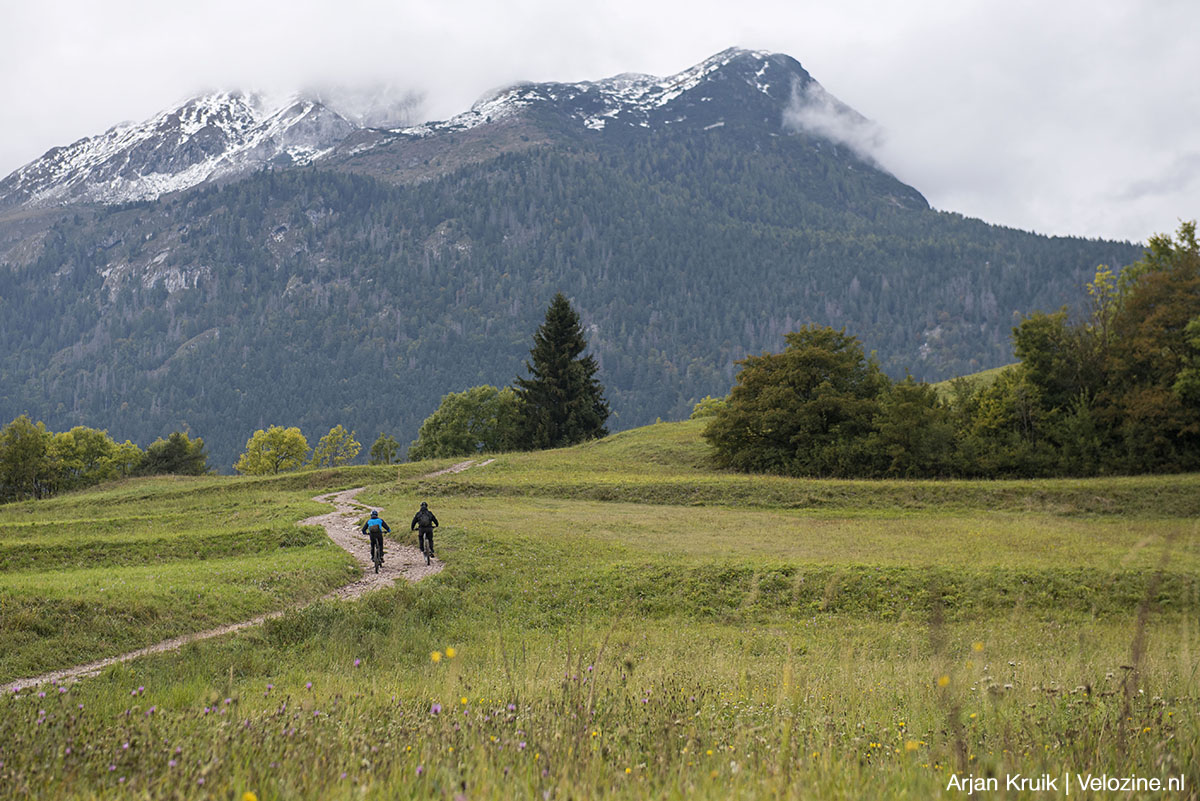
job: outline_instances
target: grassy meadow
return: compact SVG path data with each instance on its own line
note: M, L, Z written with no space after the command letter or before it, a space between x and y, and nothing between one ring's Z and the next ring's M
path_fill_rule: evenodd
M0 506L0 682L125 651L174 635L307 601L352 578L356 569L345 553L294 521L329 509L310 500L318 492L366 484L360 500L382 507L399 540L420 499L428 501L443 523L435 541L446 570L422 582L376 592L355 603L316 601L249 631L108 669L95 679L0 697L0 785L11 798L256 798L260 799L961 798L950 777L1057 776L1057 792L1017 791L1003 797L1057 798L1069 777L1071 797L1197 798L1200 754L1200 476L1009 482L820 482L710 471L697 422L654 425L563 451L501 455L491 465L425 479L441 462L302 473L275 479L200 478L133 481L39 503ZM1081 791L1075 774L1184 779L1183 791Z

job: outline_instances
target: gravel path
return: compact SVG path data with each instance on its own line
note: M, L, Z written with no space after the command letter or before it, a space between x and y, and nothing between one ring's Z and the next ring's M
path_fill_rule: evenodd
M380 573L376 574L370 558L369 541L356 524L358 518L371 510L354 498L363 488L359 488L317 496L314 500L334 505L334 511L300 521L298 525L321 525L335 543L353 555L363 571L362 577L325 595L323 599L354 599L371 590L393 585L399 579L416 581L441 571L445 565L435 558L431 565L426 565L418 547L398 544L385 538L385 559ZM188 643L223 635L261 624L265 621L282 616L285 612L306 604L296 604L288 608L258 616L252 619L178 637L121 655L6 683L9 692L15 692L47 683L61 683L95 675L108 666L133 660L151 654L176 650ZM475 463L469 460L432 475L465 470ZM402 533L402 526L397 526L397 532Z

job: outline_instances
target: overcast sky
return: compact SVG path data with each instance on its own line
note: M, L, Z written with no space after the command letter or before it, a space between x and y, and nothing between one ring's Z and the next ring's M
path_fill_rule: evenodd
M143 119L206 87L281 90L311 85L384 83L425 93L422 118L442 119L465 109L486 90L519 80L585 80L628 71L670 75L732 45L788 53L828 90L880 126L885 138L877 157L893 173L922 192L935 207L1037 232L1144 241L1150 234L1174 232L1180 219L1200 218L1200 3L1193 0L1036 0L921 0L904 4L888 0L756 0L612 0L595 6L552 0L428 0L419 3L372 0L211 0L185 3L159 0L1 0L0 21L6 34L0 58L0 176L50 149L102 131L119 121Z

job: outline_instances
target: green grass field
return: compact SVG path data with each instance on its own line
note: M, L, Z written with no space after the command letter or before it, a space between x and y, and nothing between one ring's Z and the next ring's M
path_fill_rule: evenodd
M419 584L378 591L358 602L313 602L251 631L108 669L98 677L65 688L45 687L0 699L0 785L8 798L959 798L950 777L1057 776L1059 793L1009 792L1004 798L1060 796L1066 773L1184 779L1184 790L1130 794L1071 790L1071 797L1196 798L1200 779L1200 476L1010 482L836 482L722 474L709 468L698 422L651 425L575 449L500 456L490 465L436 478L420 477L445 463L296 474L278 479L141 480L39 503L0 507L0 680L94 658L320 596L355 570L346 554L293 521L324 511L310 496L334 488L368 485L360 499L381 508L400 532L420 500L428 500L443 523L436 544L447 569Z

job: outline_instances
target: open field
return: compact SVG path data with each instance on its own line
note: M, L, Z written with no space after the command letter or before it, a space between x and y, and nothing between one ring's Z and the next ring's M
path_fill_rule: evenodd
M368 484L360 499L383 508L399 539L419 499L428 500L443 522L436 544L446 570L418 584L379 591L354 604L321 600L248 632L112 668L82 684L5 696L0 702L0 779L9 797L329 798L950 798L949 776L1056 775L1059 793L1010 793L1003 797L1059 798L1065 773L1186 779L1182 792L1127 794L1071 792L1071 797L1196 798L1200 773L1200 527L1197 523L1198 476L1039 482L824 482L730 475L708 470L695 422L656 425L566 451L508 455L464 473L422 479L442 463L300 474L276 480L212 479L137 482L0 511L0 592L5 679L99 648L88 626L70 628L56 610L64 603L102 629L121 606L159 616L152 625L129 624L120 644L208 623L315 597L349 568L340 552L290 523L320 510L307 499L330 488ZM45 562L21 555L25 546L47 549Z

